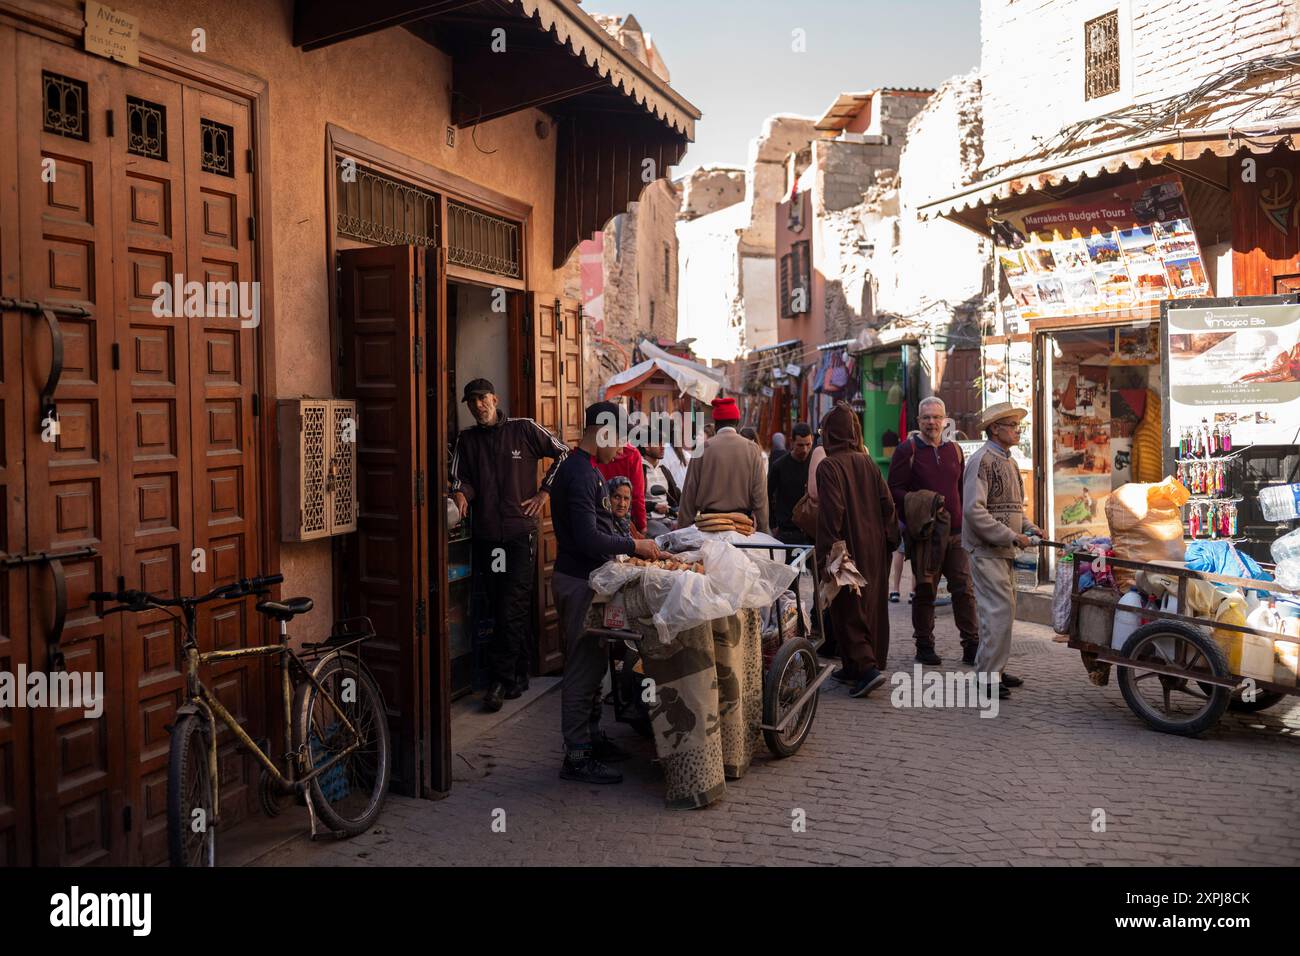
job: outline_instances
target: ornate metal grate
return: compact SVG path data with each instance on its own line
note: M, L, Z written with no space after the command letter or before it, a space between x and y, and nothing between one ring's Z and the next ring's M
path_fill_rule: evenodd
M331 520L331 532L335 534L356 530L355 470L356 449L355 438L356 431L355 405L348 401L335 400L330 403L333 434L332 450L330 462L329 491L332 511Z
M202 117L201 122L201 143L202 155L201 166L203 171L230 177L234 177L234 131L232 127Z
M351 158L340 157L336 168L337 230L339 234L364 241L385 245L413 244L423 246L437 245L437 198L434 194L356 164Z
M503 276L521 278L520 245L520 224L484 213L453 201L448 203L448 262Z
M165 106L128 95L127 100L128 124L128 152L143 157L166 161L166 117Z
M43 127L46 132L84 141L88 139L88 88L85 82L47 71L42 71L44 112Z
M328 516L326 510L326 421L328 402L302 402L302 445L301 534L306 538L328 533Z
M1092 100L1118 91L1120 87L1118 11L1113 11L1088 21L1084 24L1085 100Z

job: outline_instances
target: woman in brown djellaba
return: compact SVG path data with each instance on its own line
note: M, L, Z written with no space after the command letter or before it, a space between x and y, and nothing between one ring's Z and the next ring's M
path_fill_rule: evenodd
M890 557L899 544L900 532L892 497L881 472L863 446L860 421L851 406L840 402L824 419L821 427L826 456L816 474L819 501L816 555L823 566L836 540L843 540L858 570L867 582L858 595L850 587L841 588L830 605L830 616L843 661L843 669L838 676L852 685L851 696L863 697L887 680L880 669L886 665L889 640L887 580Z

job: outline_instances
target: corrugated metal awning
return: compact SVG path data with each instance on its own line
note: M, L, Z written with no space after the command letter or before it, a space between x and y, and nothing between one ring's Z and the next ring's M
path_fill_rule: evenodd
M1191 162L1207 155L1230 157L1243 149L1255 154L1265 154L1281 146L1300 151L1300 124L1293 124L1285 129L1252 130L1228 129L1200 131L1137 145L1132 143L1116 145L1082 158L1040 157L962 191L917 207L918 215L922 220L953 216L982 207L989 207L1018 196L1127 169L1136 170L1147 164L1158 165L1168 161Z

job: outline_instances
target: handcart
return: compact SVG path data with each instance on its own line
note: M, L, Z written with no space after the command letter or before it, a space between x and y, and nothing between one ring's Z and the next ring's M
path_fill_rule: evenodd
M1079 651L1095 684L1107 684L1111 665L1118 669L1118 681L1122 696L1131 710L1154 730L1184 736L1196 736L1216 725L1226 709L1248 712L1261 711L1299 693L1295 672L1278 665L1267 676L1256 666L1253 674L1242 674L1243 666L1231 667L1224 645L1210 631L1239 633L1279 644L1300 644L1300 638L1278 632L1183 614L1191 580L1227 585L1246 591L1272 592L1293 600L1293 593L1274 582L1195 571L1173 564L1137 562L1078 550L1074 554L1068 646ZM1151 608L1118 606L1115 592L1107 587L1080 591L1079 580L1087 559L1121 569L1177 577L1177 612ZM1118 649L1111 647L1115 613L1132 615L1142 621ZM1040 544L1066 550L1065 544L1043 539Z
M833 671L833 665L820 663L816 652L825 632L821 612L816 599L819 585L812 545L734 544L739 549L785 552L787 563L812 576L816 627L808 627L798 577L792 584L796 612L793 626L788 627L780 612L780 598L773 604L772 617L776 624L776 638L763 641L763 711L761 727L767 747L776 757L785 758L797 752L810 734L816 712L819 689ZM649 711L641 696L641 679L635 668L641 637L639 633L622 627L588 628L587 635L609 639L611 691L605 700L613 705L616 720L629 724L644 737L652 736Z

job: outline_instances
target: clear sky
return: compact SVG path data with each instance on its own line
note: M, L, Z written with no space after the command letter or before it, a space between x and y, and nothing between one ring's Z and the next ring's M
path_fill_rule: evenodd
M979 64L979 0L582 0L588 11L611 14L633 13L645 31L651 34L671 72L673 85L704 114L677 174L708 164L744 165L749 141L760 132L763 119L777 112L819 116L839 92L890 86L931 88ZM806 53L792 51L795 29L806 31Z

